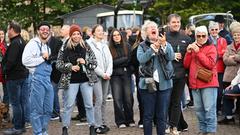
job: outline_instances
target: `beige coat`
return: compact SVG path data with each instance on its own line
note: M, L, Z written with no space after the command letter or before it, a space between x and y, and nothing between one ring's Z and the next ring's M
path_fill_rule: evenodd
M224 73L223 81L225 82L229 82L230 83L234 78L236 76L240 66L240 48L238 48L238 50L235 49L233 43L231 45L227 46L227 49L223 57L223 60L226 67ZM235 57L232 57L233 56Z

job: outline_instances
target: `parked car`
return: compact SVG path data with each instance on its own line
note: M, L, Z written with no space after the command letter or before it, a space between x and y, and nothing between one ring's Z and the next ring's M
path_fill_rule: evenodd
M213 21L216 15L223 15L225 22L225 26L228 31L229 29L229 25L232 24L230 23L234 21L234 17L233 16L230 12L230 11L226 13L210 13L195 15L189 17L189 22L190 24L194 24L195 26L204 25L208 26L208 22L212 20Z

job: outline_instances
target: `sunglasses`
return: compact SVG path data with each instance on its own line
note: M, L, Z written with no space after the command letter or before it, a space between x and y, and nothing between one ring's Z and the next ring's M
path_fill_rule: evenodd
M197 38L202 38L200 37L205 38L206 38L206 35L196 35Z
M211 29L211 31L218 31L218 29Z

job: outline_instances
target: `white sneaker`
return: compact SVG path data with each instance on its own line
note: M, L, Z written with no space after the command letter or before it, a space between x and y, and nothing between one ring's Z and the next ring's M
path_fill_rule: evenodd
M135 127L136 126L135 123L131 123L130 122L129 127Z
M179 133L176 127L173 127L171 132L172 134L173 135L179 135Z
M27 129L32 127L31 124L32 123L26 122L25 125L26 130Z
M51 117L50 121L51 120L52 121L60 119L60 117L58 116L54 117Z
M170 128L169 126L166 130L165 128L165 132L166 134L170 134Z
M126 125L124 124L120 124L119 126L120 130L122 128L126 128Z
M143 124L139 124L138 127L142 129L143 128Z

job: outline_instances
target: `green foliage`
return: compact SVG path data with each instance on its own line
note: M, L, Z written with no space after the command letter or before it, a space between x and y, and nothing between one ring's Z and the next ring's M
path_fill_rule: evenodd
M40 21L45 20L49 21L52 25L58 25L62 23L58 16L95 4L107 4L115 6L118 0L65 0L64 4L59 1L61 0L0 0L0 17L1 15L0 27L5 28L7 27L7 23L11 20L15 20L22 24L23 28L28 28L32 23L35 27ZM178 13L182 17L182 21L183 25L188 24L188 18L192 15L214 12L223 12L232 11L231 13L233 14L236 20L240 20L240 11L239 13L240 4L239 0L203 0L199 1L193 0L154 0L155 2L147 7L148 8L143 9L139 2L136 7L137 10L144 10L145 19L151 19L155 21L160 24L166 24L167 16L172 13ZM124 5L121 7L128 9L133 9L133 5Z

